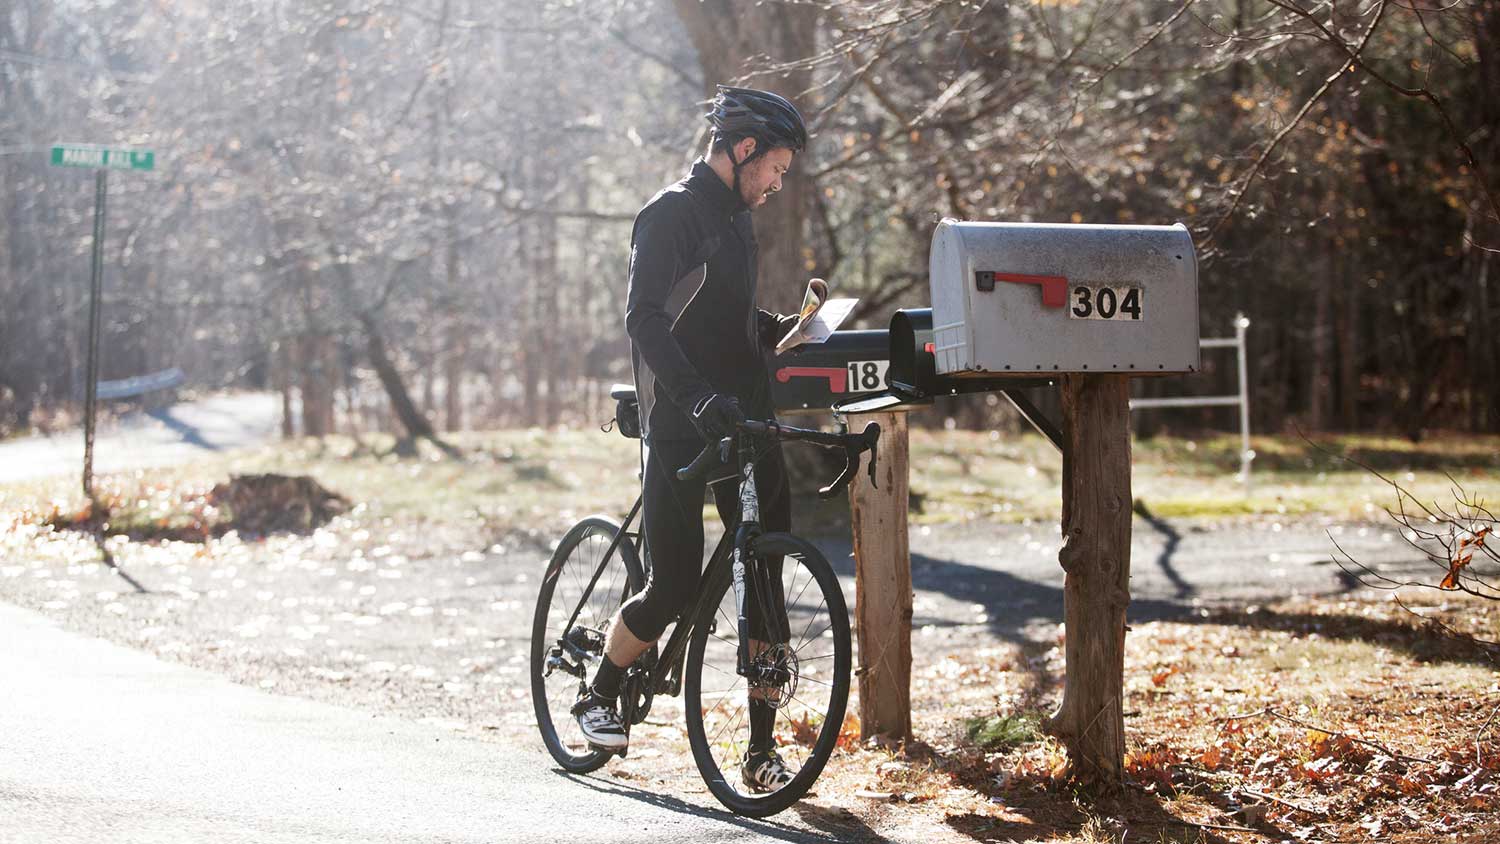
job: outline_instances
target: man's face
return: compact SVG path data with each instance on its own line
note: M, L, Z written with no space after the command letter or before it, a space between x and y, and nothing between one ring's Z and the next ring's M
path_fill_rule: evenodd
M781 189L783 176L791 165L794 153L788 148L775 148L753 160L741 170L740 181L741 198L750 209L756 209L765 203L771 194Z

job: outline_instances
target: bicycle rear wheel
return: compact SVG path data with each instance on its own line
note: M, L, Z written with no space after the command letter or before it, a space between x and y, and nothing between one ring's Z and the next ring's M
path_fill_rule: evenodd
M562 539L548 564L539 593L534 617L531 654L531 687L537 725L550 755L566 770L577 774L596 770L608 760L612 753L595 750L584 739L570 708L586 686L602 655L610 619L628 598L645 587L641 562L628 537L622 540L608 560L603 556L621 527L611 519L594 515L575 524ZM586 601L584 592L600 567L604 567ZM579 616L570 628L564 629L579 604Z
M776 608L784 604L786 625L778 633L750 632L759 680L753 684L736 671L739 642L735 594L731 583L716 587L703 616L697 619L687 655L684 702L690 746L699 769L715 798L737 814L760 818L784 810L809 790L834 750L842 727L849 688L851 653L848 615L837 577L823 555L808 542L784 532L762 535L753 546L755 554L782 554L781 571L767 580L771 595L747 582L746 600L755 602L765 618L776 617ZM772 742L794 776L783 786L769 793L744 781L741 766L750 741L749 700L752 693L773 707Z

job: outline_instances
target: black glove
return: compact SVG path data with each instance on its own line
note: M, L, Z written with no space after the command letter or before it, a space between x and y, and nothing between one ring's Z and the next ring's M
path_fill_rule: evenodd
M785 316L775 314L765 310L757 310L757 327L760 344L763 349L772 349L796 324L798 316L794 314Z
M699 432L706 440L715 441L734 434L738 423L743 422L746 418L737 399L731 395L724 393L710 393L698 401L694 406L692 412L692 422Z

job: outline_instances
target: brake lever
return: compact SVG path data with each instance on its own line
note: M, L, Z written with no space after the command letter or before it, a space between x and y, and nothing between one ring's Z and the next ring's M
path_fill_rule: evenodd
M878 442L881 431L880 426L874 422L869 422L861 434L862 450L867 449L870 454L870 460L868 466L868 474L872 488L879 488L876 482L878 457Z
M818 490L819 497L826 500L832 498L842 489L847 486L852 474L849 461L849 453L846 448L846 462L845 466L838 476L827 486L823 487Z
M707 475L716 465L724 465L729 463L729 456L733 441L733 438L725 437L718 442L717 455L714 443L707 443L697 457L688 465L679 469L676 473L677 479L685 481ZM713 459L718 456L717 462Z
M818 490L819 496L824 499L831 498L848 485L856 471L861 456L867 449L871 454L868 470L871 487L878 490L877 473L878 439L880 432L878 424L872 422L868 424L856 443L843 446L846 462L844 468L831 484Z

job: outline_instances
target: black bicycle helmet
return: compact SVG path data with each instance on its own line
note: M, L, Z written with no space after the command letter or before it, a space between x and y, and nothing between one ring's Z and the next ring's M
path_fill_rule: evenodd
M787 148L797 154L807 145L807 131L801 115L793 104L777 94L760 90L718 85L712 109L706 116L714 129L714 140L727 139L732 144L745 137L754 137L757 143L755 151L742 160L735 160L732 147L728 152L733 169L733 189L737 195L740 188L740 170L749 162L775 148Z
M739 139L745 137L755 137L759 148L757 154L772 148L784 147L798 153L807 145L807 131L801 115L793 104L777 94L760 90L719 85L710 113L705 115L714 128L715 138Z

